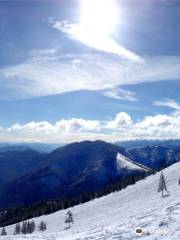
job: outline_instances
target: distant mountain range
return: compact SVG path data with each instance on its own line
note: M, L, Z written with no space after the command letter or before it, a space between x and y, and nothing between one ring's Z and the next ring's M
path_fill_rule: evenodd
M44 153L48 153L59 147L63 146L65 144L53 144L37 143L18 143L20 144L12 143L0 143L0 152L11 151L23 151L29 149Z
M157 146L166 147L166 148L175 150L180 151L180 139L171 139L169 140L136 140L124 141L120 141L115 143L116 145L121 146L127 149L127 150L135 148L149 147Z
M180 151L175 150L173 149L169 149L164 147L158 146L146 146L148 147L137 148L129 150L128 152L134 160L135 161L148 167L154 170L161 170L179 161L180 161Z
M166 147L166 148L180 151L180 139L173 140L171 139L169 140L135 140L123 141L115 142L114 144L125 148L128 150L134 148L144 147L151 146L159 146ZM53 143L18 143L0 143L0 152L3 151L15 151L15 150L19 151L23 151L29 149L34 150L40 152L44 152L49 153L54 150L58 148L66 145L67 144Z
M86 192L92 192L97 191L103 187L120 179L124 176L135 175L146 173L149 169L158 170L162 169L180 160L180 151L178 151L178 144L170 149L166 147L158 146L149 146L139 147L127 150L123 147L100 141L86 141L69 144L56 149L49 153L39 152L28 148L28 146L14 146L4 146L0 151L0 208L21 205L25 205L44 200L62 197L71 197Z
M180 139L176 139L176 140L171 139L169 140L136 140L122 141L116 142L113 144L126 148L127 150L135 148L151 146L159 146L166 147L166 148L180 151ZM18 143L0 143L0 152L3 151L15 151L15 150L19 151L23 151L29 149L34 150L40 152L44 152L49 153L54 150L58 148L66 145L67 144L53 143Z
M136 175L144 173L148 171L147 168L134 162L128 158L128 154L124 148L115 145L100 141L86 141L79 143L73 143L57 149L49 154L44 155L40 154L36 156L37 160L41 155L42 159L42 163L32 170L8 184L0 194L0 207L3 207L29 204L47 199L50 199L60 197L68 197L75 196L84 192L91 192L100 190L102 187L115 181L121 177L127 175ZM28 152L21 152L23 155L27 153ZM38 165L41 162L37 161Z

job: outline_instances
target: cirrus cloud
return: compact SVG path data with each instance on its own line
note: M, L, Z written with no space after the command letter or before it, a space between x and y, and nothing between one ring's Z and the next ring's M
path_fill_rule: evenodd
M62 32L67 33L70 37L75 39L89 46L98 50L104 51L104 52L116 54L122 57L130 60L139 62L143 62L143 59L135 53L127 49L119 44L114 40L111 37L107 36L100 35L92 29L88 29L87 27L80 24L72 23L74 24L69 23L66 21L61 21L63 22L57 21L52 21L52 19L51 18L51 23L53 26L53 28L57 29Z
M135 93L123 89L123 85L129 85L147 82L154 82L164 80L179 80L180 76L180 58L167 56L157 57L146 57L146 62L144 63L133 62L128 60L124 60L117 56L111 56L95 54L73 55L62 55L59 51L48 49L43 50L33 50L28 59L21 64L7 67L0 69L0 100L24 99L50 95L59 94L75 91L86 90L98 91L108 97L133 101L137 100L138 98Z
M179 104L175 101L171 99L165 99L162 101L155 101L154 104L156 106L163 106L171 108L175 110L176 110L180 111L180 104Z

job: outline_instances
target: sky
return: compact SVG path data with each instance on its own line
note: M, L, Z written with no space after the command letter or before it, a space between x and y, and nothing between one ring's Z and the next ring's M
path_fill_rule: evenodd
M0 142L30 142L67 143L76 141L100 139L113 142L126 140L147 139L180 139L180 17L180 0L1 0L0 5L0 138Z

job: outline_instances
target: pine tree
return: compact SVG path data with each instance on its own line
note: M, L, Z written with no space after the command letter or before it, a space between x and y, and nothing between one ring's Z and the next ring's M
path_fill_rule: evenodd
M22 223L22 226L21 231L23 234L27 234L27 221L26 221Z
M15 235L20 234L21 230L20 222L19 224L18 222L15 226L14 236Z
M36 222L32 221L31 220L29 233L33 233L35 230L35 223Z
M46 222L45 224L42 220L40 223L39 230L43 232L47 229Z
M158 186L158 192L162 192L162 198L164 195L164 189L168 194L168 192L165 179L163 172L161 172L161 173Z
M70 228L72 223L74 223L73 216L72 212L69 210L66 214L65 219L65 223L67 223L69 228Z
M26 233L31 233L31 225L30 221L27 221L26 229Z
M3 227L1 232L1 236L3 236L7 235L7 233L4 227Z

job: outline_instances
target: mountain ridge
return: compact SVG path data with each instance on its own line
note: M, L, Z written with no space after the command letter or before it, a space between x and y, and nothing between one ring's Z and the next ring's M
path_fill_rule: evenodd
M62 197L70 197L86 191L87 192L97 191L107 184L114 182L120 177L126 175L130 175L144 173L148 170L139 166L139 169L133 169L121 168L120 172L117 168L117 154L120 153L128 158L128 154L124 148L108 143L101 141L84 141L79 143L78 142L67 145L57 149L45 156L45 161L41 163L38 167L29 173L17 179L7 186L0 195L0 205L2 208L4 203L9 206L13 206L15 204L21 205L25 204L29 204L51 198ZM11 197L12 193L14 196L12 200ZM31 192L31 196L29 196L28 192Z
M178 162L180 159L180 152L172 149L169 149L166 147L159 146L155 145L156 146L149 146L136 148L128 150L128 152L131 156L133 160L150 168L157 171L162 170L162 169L171 165L174 163Z

